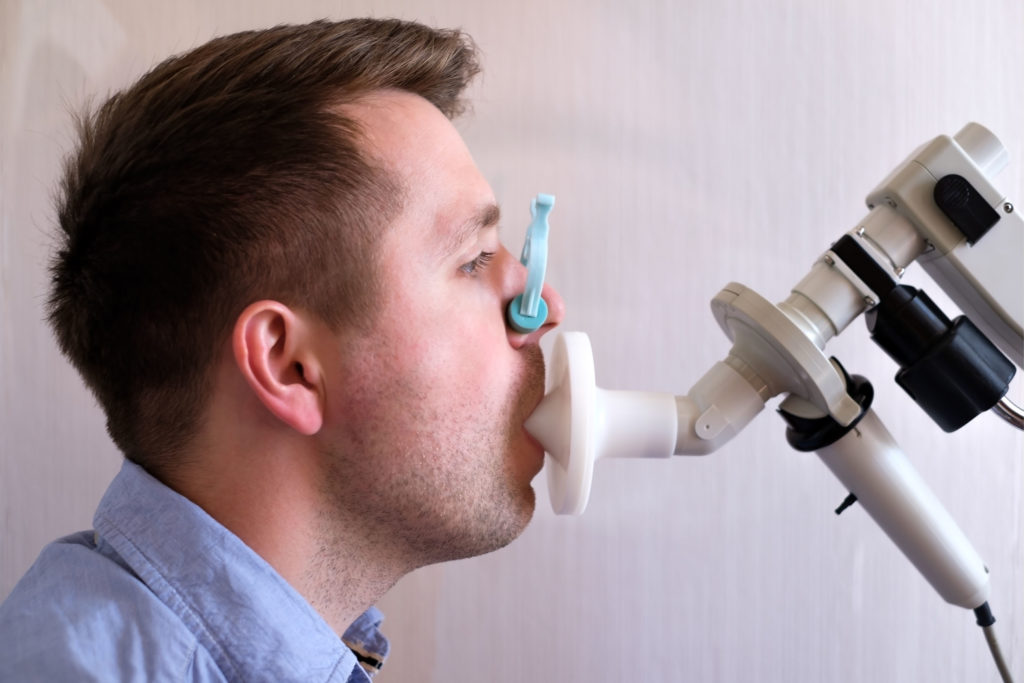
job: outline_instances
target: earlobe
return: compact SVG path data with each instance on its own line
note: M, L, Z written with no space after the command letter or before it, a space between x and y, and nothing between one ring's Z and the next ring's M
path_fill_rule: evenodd
M301 434L312 435L321 429L323 418L323 391L322 372L312 342L312 331L307 321L286 306L276 301L263 300L249 305L237 318L232 335L232 349L236 364L257 398L279 420Z

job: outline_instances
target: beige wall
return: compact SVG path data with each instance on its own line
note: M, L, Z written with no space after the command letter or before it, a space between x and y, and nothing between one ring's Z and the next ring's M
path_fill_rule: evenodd
M918 143L975 119L992 128L1009 148L1011 163L998 182L1020 204L1024 162L1024 8L1015 0L964 2L761 0L434 2L177 2L0 0L0 597L7 593L47 540L89 525L93 508L119 463L94 402L59 355L42 320L53 186L61 156L72 138L67 108L126 83L163 57L227 31L325 16L394 15L469 29L484 51L486 72L475 90L476 112L460 125L506 211L505 241L515 250L520 246L530 197L540 190L557 194L549 275L570 306L564 327L590 332L603 386L684 392L729 346L709 314L708 301L727 281L738 280L779 301L822 251L862 216L864 195ZM945 604L857 507L838 519L830 512L846 493L813 456L788 450L781 421L768 410L729 446L707 459L599 463L589 510L582 518L556 518L547 506L545 482L537 478L541 510L521 540L491 556L421 570L398 585L383 602L396 651L381 681L997 681L973 615ZM1023 439L988 414L952 436L934 427L891 381L895 369L857 322L830 348L850 368L874 380L877 410L990 566L1000 638L1018 677L1024 677ZM907 277L916 285L929 284L916 267Z

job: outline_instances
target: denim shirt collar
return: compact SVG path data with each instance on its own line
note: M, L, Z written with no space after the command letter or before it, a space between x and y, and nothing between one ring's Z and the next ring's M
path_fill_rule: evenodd
M93 521L99 541L108 543L135 575L180 618L214 659L229 680L260 680L352 681L366 680L355 655L312 607L269 564L194 503L159 482L139 466L127 460L100 503ZM377 629L382 615L373 607L354 622L344 636L360 651L362 661L382 661L387 653L387 642Z

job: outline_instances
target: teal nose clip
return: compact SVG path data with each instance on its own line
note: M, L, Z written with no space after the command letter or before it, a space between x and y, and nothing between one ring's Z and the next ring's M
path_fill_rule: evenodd
M549 230L548 217L555 203L554 195L540 193L531 202L531 213L533 220L528 228L520 261L527 269L527 279L525 291L510 302L507 311L507 320L510 327L521 333L530 333L540 328L548 317L548 306L541 296L546 270L548 250L548 234Z

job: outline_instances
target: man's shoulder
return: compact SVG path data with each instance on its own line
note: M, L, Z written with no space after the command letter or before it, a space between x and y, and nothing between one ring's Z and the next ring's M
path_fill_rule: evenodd
M0 679L11 680L218 680L215 670L212 660L180 618L113 554L104 553L91 531L71 535L49 544L0 607L0 661L6 662Z
M0 624L6 630L13 627L17 630L40 623L56 620L70 632L92 623L111 622L126 605L134 616L153 617L158 620L175 617L155 597L146 585L114 555L104 553L97 543L94 532L83 531L49 543L0 607Z

